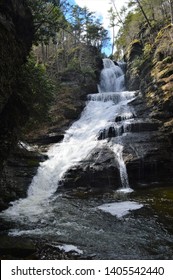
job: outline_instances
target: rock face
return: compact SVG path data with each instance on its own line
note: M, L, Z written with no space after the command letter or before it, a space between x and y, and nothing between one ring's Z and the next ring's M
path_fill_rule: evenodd
M9 178L3 170L6 165L5 161L6 161L11 151L17 143L21 126L25 123L28 117L28 113L22 100L22 94L20 86L20 82L18 77L20 68L25 62L31 48L34 32L31 12L26 5L26 1L20 0L2 0L0 3L0 51L1 49L0 58L0 73L1 77L0 82L0 174L1 178L0 185L1 200L0 204L0 208L5 207L6 201L10 201L10 192L11 194L11 200L16 198L15 191L12 187L11 177Z
M71 169L66 173L63 181L61 181L60 186L57 191L63 191L76 192L76 190L79 192L84 192L91 193L95 192L99 193L109 191L116 188L116 186L121 186L120 178L119 173L118 164L115 159L113 152L109 149L105 147L105 148L101 149L97 148L94 151L86 161L84 160L80 165L75 167Z
M18 72L22 64L24 63L32 45L33 31L32 16L24 1L18 0L7 0L9 1L2 0L0 4L0 44L1 54L0 61L1 59L0 70L1 75L0 88L0 132L1 130L0 139L0 157L1 161L0 166L0 171L2 168L2 163L7 157L11 148L16 141L18 128L26 121L26 114L24 104L19 96L20 86L18 76Z
M141 51L139 53L139 47L137 50L135 42L131 44L126 55L127 64L128 72L127 70L128 90L136 90L136 85L138 86L142 94L143 104L136 100L139 104L135 106L140 116L147 115L151 120L160 122L158 133L151 134L151 140L145 142L146 144L150 142L151 148L147 154L140 159L136 159L136 163L127 162L127 167L129 171L129 176L134 178L142 176L144 178L148 178L153 177L152 181L165 182L171 184L173 180L172 171L173 165L173 161L172 157L173 153L172 139L173 131L173 100L172 96L173 82L172 78L173 64L172 56L173 54L173 44L170 38L173 26L169 25L154 33L153 42L144 36L140 38L139 43L141 47ZM135 165L138 166L138 173L133 172L133 168L135 171ZM136 80L136 74L137 75L138 83Z
M0 203L0 211L8 208L10 202L17 199L26 197L29 184L30 184L34 175L36 174L39 163L46 159L43 155L38 153L33 150L31 151L26 148L25 145L19 144L15 149L6 162L4 166L3 171L0 178L0 188L1 192Z
M128 52L125 58L127 61L126 81L126 87L130 90L138 90L140 87L140 80L139 73L134 62L135 61L137 65L139 59L141 58L143 51L142 52L143 47L140 41L141 40L134 40L129 47Z

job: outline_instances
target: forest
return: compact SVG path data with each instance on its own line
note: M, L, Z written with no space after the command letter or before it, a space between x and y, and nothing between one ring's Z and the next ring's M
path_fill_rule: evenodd
M110 0L107 12L108 28L105 28L104 18L96 12L91 11L86 7L81 7L71 0L0 0L0 177L0 259L78 259L173 259L173 256L173 140L173 0L127 0L120 6L117 0Z

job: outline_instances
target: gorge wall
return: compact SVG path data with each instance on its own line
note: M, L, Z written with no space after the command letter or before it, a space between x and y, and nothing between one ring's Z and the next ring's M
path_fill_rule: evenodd
M9 0L7 1L1 1L0 6L0 38L1 60L0 71L1 75L0 90L0 128L1 132L0 137L0 159L1 157L0 169L1 169L4 161L7 157L11 148L16 141L18 128L25 122L27 113L22 101L20 89L19 72L21 65L25 62L31 48L33 36L32 16L24 1Z
M4 201L9 201L11 192L14 198L16 197L14 188L10 183L10 178L4 174L3 170L7 159L19 139L20 130L28 118L28 113L23 102L23 91L20 85L19 72L27 57L31 49L34 32L32 16L30 11L26 5L26 1L20 0L2 0L0 3L0 47L1 51L0 58L1 61L0 68L1 77L0 82L0 175L0 193L1 191L0 207L4 205ZM8 184L5 182L8 181Z
M142 167L143 176L150 178L155 172L156 176L155 181L165 182L171 184L173 180L172 172L173 164L173 83L173 50L172 25L168 25L160 30L153 30L149 32L145 28L143 33L139 34L139 38L133 41L129 47L125 57L127 64L127 86L129 90L140 90L141 94L140 99L134 101L139 116L149 118L154 121L159 122L159 127L158 131L155 135L155 145L153 142L153 148L149 154L144 153L140 165L138 159L136 164ZM130 168L130 161L126 163L130 174L133 164Z

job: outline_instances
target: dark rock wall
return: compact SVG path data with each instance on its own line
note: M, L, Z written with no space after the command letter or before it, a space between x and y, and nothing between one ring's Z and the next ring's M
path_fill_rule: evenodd
M29 10L25 5L25 1L19 0L2 0L0 3L0 39L1 59L0 70L1 76L0 99L0 113L10 97L14 92L14 87L17 82L17 72L19 67L24 63L32 45L33 33L32 16Z
M0 157L1 161L0 166L1 170L3 162L6 159L13 144L17 140L18 128L24 123L27 116L22 100L19 96L20 83L18 75L21 65L25 62L31 48L33 36L33 29L32 16L29 10L25 5L25 1L9 0L0 2L0 51L1 49L0 58L1 63L0 66L1 81L0 79Z
M9 192L7 180L5 180L6 176L4 173L5 163L11 151L17 143L21 127L26 121L28 117L28 113L24 105L22 98L22 93L20 87L20 80L19 73L21 66L25 63L31 48L34 32L32 16L30 11L26 5L26 1L20 0L1 0L0 3L0 71L0 171L1 177L0 184L1 200L3 200L4 188Z

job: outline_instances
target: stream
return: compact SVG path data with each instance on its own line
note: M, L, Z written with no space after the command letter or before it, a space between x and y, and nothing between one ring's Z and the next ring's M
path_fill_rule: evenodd
M16 241L20 243L24 239L28 238L32 240L45 242L52 245L55 248L72 246L72 249L81 255L81 259L90 256L95 259L173 259L173 188L164 188L145 189L127 193L117 191L94 197L81 198L64 195L60 195L56 197L46 213L42 216L33 218L30 221L16 222L11 223L9 219L8 232L8 236ZM7 229L1 232L0 240L4 240L4 235L7 235ZM49 256L50 259L54 258L50 251Z

